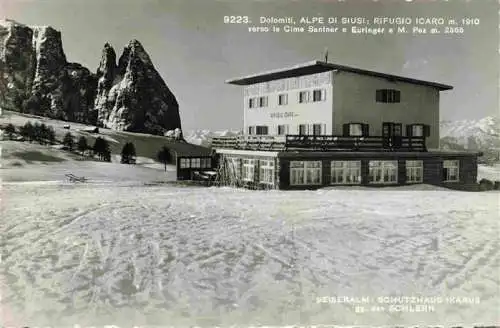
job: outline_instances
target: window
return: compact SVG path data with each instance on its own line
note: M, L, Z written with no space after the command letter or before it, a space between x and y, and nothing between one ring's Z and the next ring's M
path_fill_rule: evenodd
M201 168L201 159L199 158L191 158L191 167L194 168Z
M423 161L419 160L407 160L406 163L406 182L411 183L422 183L423 181Z
M278 95L278 105L280 106L287 105L288 103L288 95L286 94L282 94Z
M313 91L313 102L323 101L326 100L326 90L324 89L317 89Z
M267 107L268 103L268 97L266 96L261 97L257 98L259 99L259 107Z
M201 167L204 168L211 168L212 164L211 166L211 158L201 158Z
M249 135L253 135L254 133L254 127L253 126L249 126L248 129L248 133Z
M278 128L277 133L279 135L283 135L287 134L288 130L288 126L286 125L278 125L277 130Z
M458 182L459 180L459 161L457 160L447 160L443 161L443 178L445 182Z
M180 168L188 168L190 167L190 163L189 158L181 158L180 161Z
M302 91L300 92L299 93L299 103L305 103L309 102L309 92L307 91Z
M314 124L313 127L313 135L321 135L322 133L322 124Z
M290 185L320 185L322 172L321 161L290 161Z
M243 180L245 181L249 181L253 182L254 180L255 160L251 159L244 159L243 162Z
M349 124L349 136L362 136L363 134L362 124Z
M331 184L357 184L361 183L361 161L331 161Z
M260 172L259 176L260 180L261 183L270 184L274 184L274 161L272 160L260 160L259 164Z
M266 126L256 126L256 134L259 135L267 135L268 133L268 127Z
M411 137L412 136L419 137L423 137L424 133L424 130L423 125L419 125L421 124L417 125L412 125Z
M368 136L369 134L369 126L368 124L360 123L345 123L347 124L343 124L343 136Z
M379 183L382 184L397 183L397 167L398 169L397 161L369 161L369 182L375 184Z
M248 102L249 100L248 107L251 108L256 108L257 106L257 98L249 98Z
M299 135L306 135L307 133L307 125L305 124L300 124L299 127Z
M391 89L380 89L376 90L376 102L389 103L399 103L400 101L400 91Z
M241 171L240 160L239 158L231 157L229 157L228 160L228 170L230 174L230 176L235 178L236 179L240 179L241 175Z

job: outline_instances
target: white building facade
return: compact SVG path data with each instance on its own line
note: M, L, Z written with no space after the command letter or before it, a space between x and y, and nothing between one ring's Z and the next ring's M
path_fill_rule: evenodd
M438 149L439 145L439 92L453 88L451 86L321 62L310 62L305 64L271 72L266 72L225 82L243 86L244 132L250 135L345 135L345 124L354 124L349 128L351 136L359 134L381 136L387 133L387 127L395 130L391 134L407 135L411 133L415 136L426 134L428 147Z

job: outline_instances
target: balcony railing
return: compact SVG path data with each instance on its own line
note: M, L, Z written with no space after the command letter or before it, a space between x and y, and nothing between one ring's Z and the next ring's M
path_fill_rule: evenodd
M366 136L362 137L352 136L322 135L297 135L275 136L247 136L225 137L217 137L212 139L212 148L219 148L249 150L269 150L278 151L297 150L320 151L410 151L423 152L427 151L425 144L425 137L412 137L400 136L394 137L372 136Z

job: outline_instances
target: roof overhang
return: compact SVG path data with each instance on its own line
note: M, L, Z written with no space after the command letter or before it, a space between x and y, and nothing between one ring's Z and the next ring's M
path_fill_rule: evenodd
M353 67L320 61L311 61L305 63L285 68L268 71L228 80L224 81L229 84L240 85L249 85L281 79L290 78L335 70L350 72L366 75L384 78L393 81L397 81L433 87L441 91L454 89L449 85L433 82L421 80L395 75L377 72Z

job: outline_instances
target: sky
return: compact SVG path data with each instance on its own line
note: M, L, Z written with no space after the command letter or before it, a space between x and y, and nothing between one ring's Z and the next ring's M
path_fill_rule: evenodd
M49 25L61 31L64 49L68 61L81 63L92 71L97 69L104 44L108 42L114 47L118 57L129 40L138 39L149 54L156 68L178 100L183 129L240 129L243 123L243 91L241 87L225 84L225 80L267 70L290 66L309 61L323 59L324 49L328 48L329 62L453 85L455 89L441 93L441 118L445 120L479 119L486 116L499 116L499 6L496 0L243 0L0 0L0 19L7 18L29 25ZM479 26L465 26L463 34L435 35L359 35L336 33L249 33L248 26L259 26L260 16L271 17L293 17L297 20L304 16L343 17L363 17L371 20L375 17L452 18L459 20L466 17L479 19ZM233 15L248 16L252 24L224 24L224 17Z

